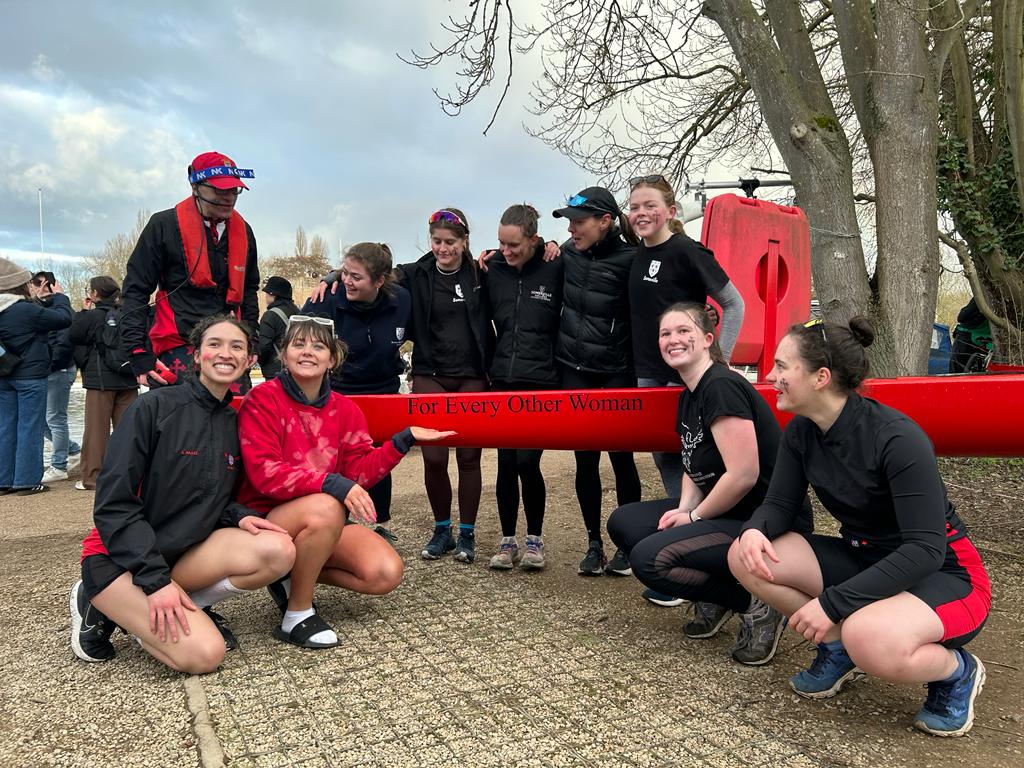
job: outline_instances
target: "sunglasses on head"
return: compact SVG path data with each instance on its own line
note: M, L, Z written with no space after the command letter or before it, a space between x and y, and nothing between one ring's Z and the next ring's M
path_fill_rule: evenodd
M803 328L812 328L816 327L820 329L823 342L823 349L826 360L827 367L832 370L833 366L829 343L825 328L825 322L820 319L814 319L803 324Z
M440 222L444 222L457 224L467 229L468 227L461 217L450 210L442 209L433 213L429 218L428 223L433 224Z
M664 183L668 185L667 179L662 174L653 174L655 175L650 175L634 177L629 180L629 184L631 189L643 183L650 184Z
M296 322L314 322L320 325L334 327L334 321L329 318L317 316L297 315L293 315L288 320L289 324Z

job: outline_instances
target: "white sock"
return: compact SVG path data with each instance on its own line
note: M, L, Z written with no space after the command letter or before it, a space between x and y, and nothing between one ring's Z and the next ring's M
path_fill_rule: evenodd
M189 593L190 598L199 609L209 607L219 602L250 591L239 588L232 584L228 576L211 585Z
M311 616L315 615L315 610L311 607L307 609L294 611L290 610L286 610L281 626L282 631L290 633L295 626ZM310 641L324 644L337 642L338 638L335 632L331 630L325 630L314 635L309 638Z

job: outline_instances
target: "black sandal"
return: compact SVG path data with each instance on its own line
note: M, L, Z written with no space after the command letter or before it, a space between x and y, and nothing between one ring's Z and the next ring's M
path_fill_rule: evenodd
M283 617L287 609L288 597L283 582L289 576L285 576L277 581L267 585L266 589L272 598Z
M323 649L335 647L340 644L340 639L332 643L325 644L311 641L310 638L323 631L334 631L318 614L314 614L296 625L291 631L286 633L280 626L274 628L273 633L277 639L306 649Z

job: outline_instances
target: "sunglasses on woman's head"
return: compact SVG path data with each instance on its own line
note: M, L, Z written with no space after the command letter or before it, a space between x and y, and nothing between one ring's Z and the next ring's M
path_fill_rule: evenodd
M655 174L654 175L640 176L631 178L629 181L630 188L632 189L641 184L645 183L649 184L664 183L668 186L668 182L662 174Z
M831 371L833 366L829 343L825 328L825 322L820 319L814 319L803 324L803 328L810 328L817 327L820 329L823 342L823 347L824 353L826 360L827 366Z
M442 209L432 214L429 218L429 224L434 224L440 222L446 222L460 225L468 229L467 225L460 216L450 210Z
M290 325L293 322L314 322L321 325L334 327L334 322L332 319L318 316L292 315L288 321Z

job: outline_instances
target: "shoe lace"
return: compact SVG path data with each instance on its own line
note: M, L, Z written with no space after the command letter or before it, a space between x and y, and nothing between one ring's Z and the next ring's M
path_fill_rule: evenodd
M949 709L949 701L956 686L955 683L949 683L937 682L926 685L928 692L924 706L925 709L931 712L947 712Z
M506 542L500 543L499 548L499 553L504 554L510 554L514 552L518 547L515 541Z
M526 550L528 554L535 555L539 555L542 549L543 545L540 541L526 541Z
M747 646L752 638L753 628L753 621L749 614L740 614L740 623L737 635L735 647L740 648ZM699 607L694 607L698 615L706 616Z
M808 671L811 676L817 677L821 676L825 669L832 661L832 654L823 644L816 647L816 655L809 668Z

